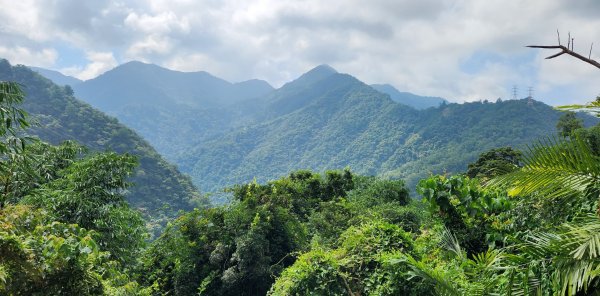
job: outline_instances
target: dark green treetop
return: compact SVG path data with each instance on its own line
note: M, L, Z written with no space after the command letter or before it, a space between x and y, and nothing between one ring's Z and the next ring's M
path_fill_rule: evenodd
M471 178L478 178L487 179L513 171L521 166L522 160L522 153L519 151L507 146L505 147L492 149L481 154L480 155L476 162L469 164L467 174Z
M561 116L556 126L558 131L559 135L564 138L572 136L575 130L585 127L583 125L583 120L577 118L575 113L571 111L568 111Z

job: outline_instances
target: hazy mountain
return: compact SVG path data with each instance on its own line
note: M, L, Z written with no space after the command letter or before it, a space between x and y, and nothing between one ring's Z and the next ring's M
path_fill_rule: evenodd
M95 78L73 86L76 96L105 112L118 118L121 122L137 131L168 159L173 159L175 155L208 138L226 131L234 121L231 112L225 107L251 98L261 96L273 90L267 82L255 79L237 83L231 83L205 72L182 72L169 70L155 65L138 62L130 62L119 66Z
M268 115L262 122L243 127L201 144L181 156L178 161L182 170L190 173L195 182L208 189L249 181L256 177L259 181L275 178L297 169L321 170L348 167L361 174L405 178L412 187L417 180L432 172L438 173L464 171L467 164L475 159L482 152L492 148L509 145L519 147L541 137L555 133L559 112L540 102L529 104L527 100L486 103L447 104L437 108L418 110L393 101L386 95L348 75L318 67L260 100Z
M190 202L193 198L197 205L207 203L206 199L201 197L187 176L182 175L174 166L168 163L145 141L130 129L119 123L117 119L108 116L75 98L71 92L66 88L58 86L24 66L17 66L13 67L5 60L0 60L0 80L13 81L22 84L26 95L23 107L30 115L31 119L38 123L27 132L45 141L56 144L65 140L74 140L94 150L101 151L108 149L121 153L130 153L138 156L140 164L138 170L131 180L135 185L129 189L127 197L134 207L141 209L144 213L154 218L164 215L173 216L180 209L189 209L193 206Z
M392 86L388 84L373 84L369 85L378 91L383 93L389 95L391 99L399 103L410 106L417 109L425 109L431 107L437 107L444 103L448 103L445 99L438 97L432 97L420 96L407 92L401 92Z
M36 67L32 67L30 66L29 68L41 75L49 79L56 84L62 86L67 85L74 86L82 82L82 80L77 79L77 78L65 75L57 71L42 68Z
M273 89L267 82L258 80L252 80L235 84L216 77L206 72L182 72L166 69L156 65L133 61L119 66L93 79L84 82L74 87L76 94L94 106L111 113L117 112L131 105L148 105L152 104L161 106L180 105L202 109L227 106L233 103L265 94Z

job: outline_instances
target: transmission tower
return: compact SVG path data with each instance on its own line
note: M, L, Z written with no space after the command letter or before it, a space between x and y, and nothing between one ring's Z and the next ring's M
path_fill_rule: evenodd
M533 105L533 91L534 93L533 87L528 87L528 98L527 96L528 101L528 105Z
M517 99L518 89L516 85L514 85L512 89L513 100L516 100Z

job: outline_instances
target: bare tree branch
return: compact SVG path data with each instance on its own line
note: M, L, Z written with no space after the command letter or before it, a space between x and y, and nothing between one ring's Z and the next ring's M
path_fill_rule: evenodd
M532 48L553 49L561 49L561 52L558 53L545 58L547 59L551 59L557 57L561 55L566 54L570 55L585 62L590 64L598 68L600 68L600 63L590 58L587 58L562 45L547 46L535 45L530 45L526 47ZM573 43L569 42L571 46L571 44ZM591 58L591 54L590 52L590 56Z

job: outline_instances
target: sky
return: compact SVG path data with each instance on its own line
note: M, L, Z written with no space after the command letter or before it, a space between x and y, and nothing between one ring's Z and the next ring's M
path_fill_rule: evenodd
M552 105L589 102L600 94L600 69L565 55L551 60L543 59L556 51L525 48L529 44L554 45L558 44L557 29L565 45L569 31L574 39L574 50L588 57L593 42L591 58L600 61L600 0L466 0L462 1L406 0L313 0L117 0L95 1L67 0L0 0L0 58L7 58L11 63L48 68L85 80L93 78L125 62L137 60L181 71L205 71L234 83L255 78L262 79L278 87L320 64L328 64L340 72L350 74L367 83L388 83L401 90L429 96L440 96L454 102L513 98L513 87L517 87L517 97L526 97L530 86L533 90L533 97Z

